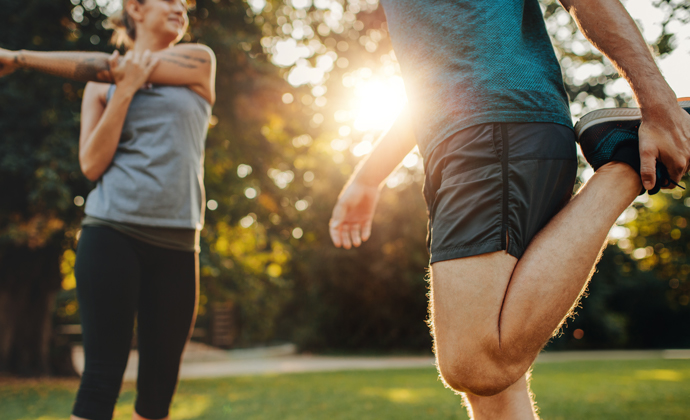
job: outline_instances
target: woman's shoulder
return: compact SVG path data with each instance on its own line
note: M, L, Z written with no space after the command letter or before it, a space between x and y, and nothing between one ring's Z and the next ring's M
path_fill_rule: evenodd
M216 59L212 49L205 45L188 43L189 44L179 44L155 53L160 59L160 63L153 72L149 80L154 83L166 85L185 85L200 95L211 105L215 102L215 85Z

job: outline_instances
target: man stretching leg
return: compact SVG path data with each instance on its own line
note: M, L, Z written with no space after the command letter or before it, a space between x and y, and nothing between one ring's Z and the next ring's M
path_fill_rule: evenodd
M329 226L335 246L358 246L370 237L373 214L383 182L413 147L415 136L425 160L425 196L429 212L429 248L431 256L431 294L430 311L438 368L446 386L466 394L469 414L475 419L533 419L537 417L528 387L526 373L541 349L570 312L591 276L612 224L641 191L681 180L690 159L690 117L677 103L674 93L662 77L637 27L618 0L561 0L586 37L610 59L631 86L641 112L639 140L623 146L634 149L634 159L605 155L595 146L586 158L606 161L581 190L570 200L577 170L575 139L559 67L545 28L538 0L383 0L395 52L401 64L410 103L409 109L379 141L369 156L359 166L339 197ZM663 162L668 172L656 172Z

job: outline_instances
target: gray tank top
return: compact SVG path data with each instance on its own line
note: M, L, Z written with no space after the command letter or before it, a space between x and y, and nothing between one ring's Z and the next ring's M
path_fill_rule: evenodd
M210 104L200 96L186 87L155 86L137 91L131 103L124 124L120 141L110 166L98 181L96 187L88 196L85 209L86 215L105 220L157 227L201 229L204 221L205 195L203 183L203 167L205 143L211 109ZM114 84L108 92L107 99L111 98L115 88Z

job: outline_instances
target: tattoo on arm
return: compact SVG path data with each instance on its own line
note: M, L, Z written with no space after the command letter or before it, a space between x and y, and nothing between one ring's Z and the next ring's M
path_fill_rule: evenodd
M170 52L166 54L168 55L183 58L187 60L195 61L200 63L205 64L209 62L209 60L203 58L191 56L189 55L172 52Z
M184 68L193 69L197 68L199 67L193 64L185 63L184 63L180 61L172 59L167 58L163 58L160 60L167 62L177 65Z
M83 81L109 81L110 79L109 75L110 69L108 61L97 60L96 58L87 58L76 64L73 74L75 79Z
M36 53L30 52L29 56L23 52L15 55L15 62L18 66L33 69L38 71L73 80L84 82L92 81L99 82L107 82L112 81L108 59L108 55L103 53L71 52Z

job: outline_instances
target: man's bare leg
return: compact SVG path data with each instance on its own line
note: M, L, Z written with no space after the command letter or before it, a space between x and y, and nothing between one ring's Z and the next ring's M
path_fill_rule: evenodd
M483 397L470 394L463 394L464 399L467 406L468 414L472 420L491 419L517 419L534 420L539 418L536 412L536 407L529 389L529 371L515 383L500 393L493 396Z
M444 380L453 389L479 396L492 396L500 393L522 378L545 343L559 326L581 294L599 257L610 228L621 213L634 199L642 188L639 176L627 165L613 162L602 167L570 202L532 241L520 261L503 251L432 264L431 316L439 369Z

